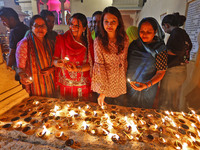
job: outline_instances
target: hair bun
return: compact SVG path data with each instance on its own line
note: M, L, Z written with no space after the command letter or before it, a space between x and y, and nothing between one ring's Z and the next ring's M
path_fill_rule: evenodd
M186 21L186 17L182 15L181 15L177 12L173 14L175 18L177 26L183 26L184 22Z

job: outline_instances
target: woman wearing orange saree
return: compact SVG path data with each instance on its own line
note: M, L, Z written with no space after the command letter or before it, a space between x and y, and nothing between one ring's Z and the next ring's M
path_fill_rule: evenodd
M91 79L90 75L93 62L93 42L90 34L87 28L87 21L86 16L80 13L76 13L70 18L70 22L69 29L66 33L57 37L55 48L54 59L54 64L57 68L56 69L56 74L55 85L57 90L58 90L61 97L74 100L76 99L87 100L91 95Z
M34 15L36 16L33 16L30 22L30 26L31 32L23 39L18 43L18 48L17 46L16 54L17 66L19 71L20 81L24 86L28 93L32 96L32 95L39 96L46 96L50 97L53 96L55 90L54 89L54 68L52 65L52 60L54 44L47 39L46 40L45 36L47 32L47 28L45 20L40 16L38 15Z

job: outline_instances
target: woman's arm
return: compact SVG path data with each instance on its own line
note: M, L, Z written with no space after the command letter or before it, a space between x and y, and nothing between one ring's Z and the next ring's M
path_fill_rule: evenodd
M141 91L150 87L159 82L164 76L166 71L164 70L159 70L161 71L157 71L155 75L148 81L144 83L132 81L130 83L132 87L133 88L138 91Z

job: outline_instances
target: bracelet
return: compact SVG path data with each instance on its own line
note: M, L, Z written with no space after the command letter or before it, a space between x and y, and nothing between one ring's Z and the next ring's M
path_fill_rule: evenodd
M146 84L147 88L149 87L147 83L146 82L143 84Z
M153 84L151 80L149 80L151 84L152 87Z

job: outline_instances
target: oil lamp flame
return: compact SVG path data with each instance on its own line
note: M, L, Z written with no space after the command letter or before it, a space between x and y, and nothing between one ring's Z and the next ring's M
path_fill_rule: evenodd
M195 128L197 128L195 124L193 123L190 125Z
M177 134L174 135L179 139L181 137Z
M132 113L131 116L134 117L134 113Z
M200 136L200 131L198 129L197 131L199 138Z
M127 81L130 82L132 81L128 78Z
M86 130L88 126L86 122L84 120L82 125L84 130Z
M69 61L69 58L67 56L63 58L66 59L64 60Z
M192 136L190 136L192 140L192 141L196 142L196 139Z
M169 111L165 111L165 114L170 115Z
M193 110L191 110L191 113L195 115L195 111Z
M43 125L43 130L41 134L41 136L45 135L47 132L48 131L45 125Z
M165 123L165 119L163 118L161 118L162 122Z
M95 134L95 130L91 130L91 133L94 134Z
M182 146L183 150L187 150L188 144L184 142Z
M69 112L70 116L73 116L77 114L74 110L72 110Z
M95 110L93 113L94 113L94 116L98 115L97 114Z
M29 77L29 80L32 81L33 80L32 77Z
M81 108L79 105L78 107L79 111Z
M138 132L137 128L137 124L136 126L132 120L130 122L131 127L133 132Z
M185 115L185 113L183 112L181 112L184 117Z
M102 128L102 129L105 133L107 136L109 133L109 132Z
M54 110L55 112L60 109L60 107L56 105L55 104Z

